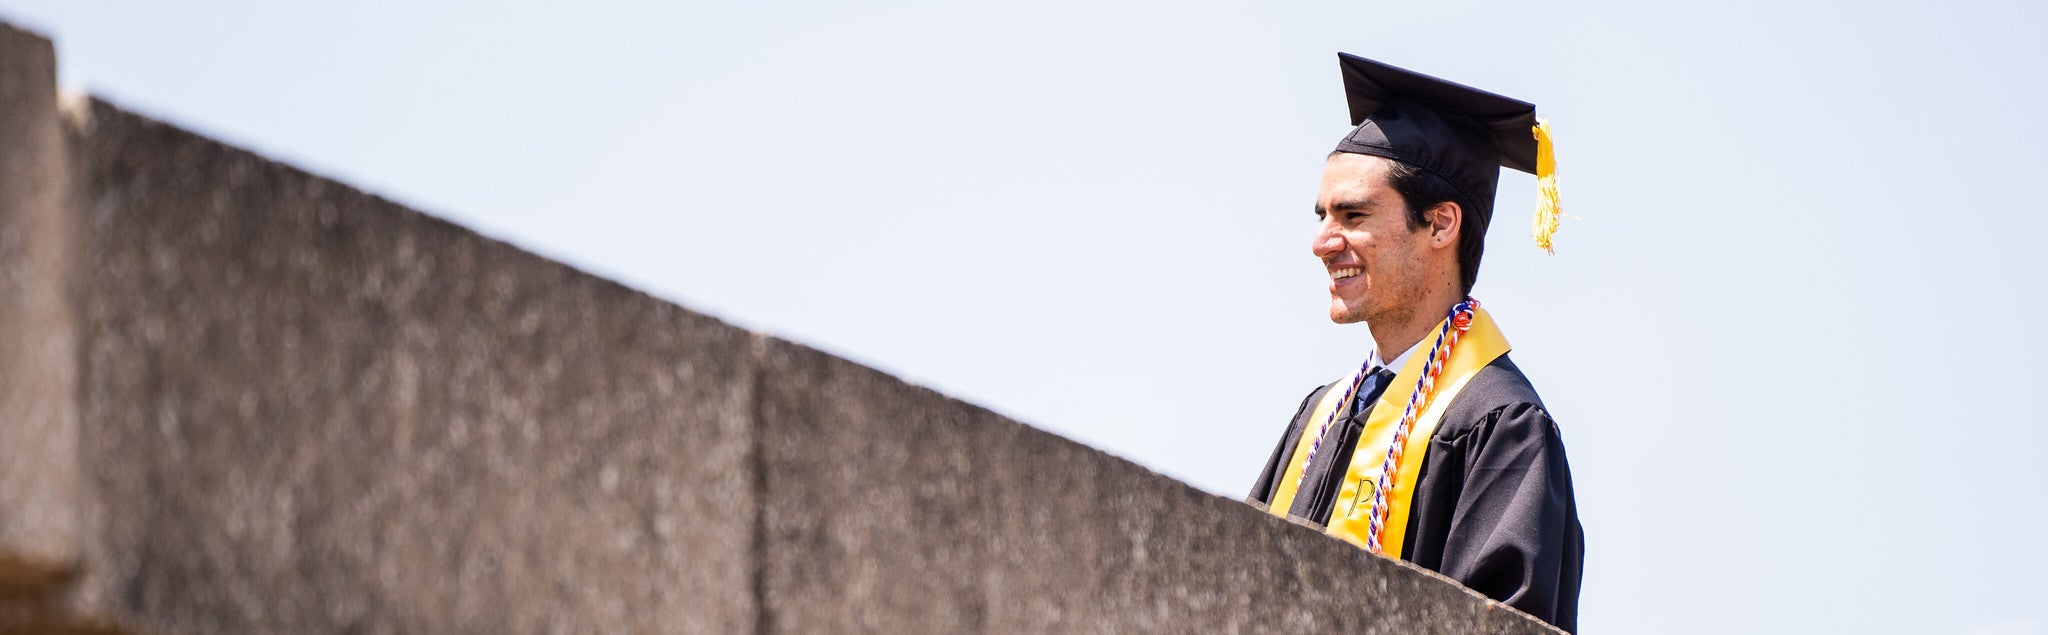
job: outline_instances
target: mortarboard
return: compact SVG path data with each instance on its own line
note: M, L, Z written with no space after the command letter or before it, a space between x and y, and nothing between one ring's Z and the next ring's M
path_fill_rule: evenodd
M1339 54L1351 122L1356 128L1338 144L1336 151L1378 156L1401 161L1444 179L1473 205L1483 233L1491 218L1499 167L1504 166L1536 175L1541 190L1534 234L1538 247L1549 252L1559 217L1558 191L1548 125L1537 118L1532 104L1345 53Z

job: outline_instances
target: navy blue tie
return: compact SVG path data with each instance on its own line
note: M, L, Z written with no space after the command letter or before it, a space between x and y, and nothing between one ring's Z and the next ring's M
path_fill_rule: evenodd
M1395 378L1395 373L1384 367L1380 367L1370 373L1361 387L1359 394L1351 404L1350 414L1356 418L1369 412L1371 404L1375 403L1383 394Z

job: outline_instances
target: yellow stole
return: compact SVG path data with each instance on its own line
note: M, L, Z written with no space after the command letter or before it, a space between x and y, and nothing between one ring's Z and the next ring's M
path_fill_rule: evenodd
M1390 489L1387 523L1381 541L1387 557L1402 558L1406 527L1413 494L1431 438L1448 405L1472 377L1511 348L1484 308L1475 310L1470 328L1460 337L1408 437ZM1419 380L1431 346L1442 327L1441 321L1428 335L1375 404L1352 455L1325 532L1365 548L1371 522L1372 495L1394 433ZM1334 410L1340 408L1345 386L1336 386L1327 391L1314 410L1267 511L1286 519L1299 485L1305 461L1319 429Z

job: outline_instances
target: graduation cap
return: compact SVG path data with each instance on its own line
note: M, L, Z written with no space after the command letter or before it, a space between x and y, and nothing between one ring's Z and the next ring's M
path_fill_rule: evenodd
M1482 234L1491 217L1499 170L1503 166L1536 175L1541 189L1534 233L1538 247L1550 252L1560 213L1549 125L1536 117L1532 104L1345 53L1339 53L1351 122L1356 128L1338 144L1336 151L1378 156L1400 161L1444 179L1474 206Z

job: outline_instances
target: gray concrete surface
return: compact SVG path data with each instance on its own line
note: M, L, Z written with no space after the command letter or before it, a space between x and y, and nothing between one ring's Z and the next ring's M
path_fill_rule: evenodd
M80 488L75 372L75 319L68 297L69 220L67 152L57 107L55 57L49 40L0 23L0 245L0 600L38 596L60 584L79 556L78 515Z
M1269 632L1536 633L1550 629L1424 570L1363 552L1317 532L1269 517L1240 502L1218 498L1120 459L835 357L793 344L771 340L765 348L759 410L764 462L765 632Z
M750 396L749 333L363 193L97 102L79 137L84 235L82 370L86 457L104 504L81 592L89 602L154 629L183 632L730 632L751 625L752 498L746 417Z
M0 632L85 632L1230 632L1537 633L1549 628L1427 572L1376 556L1102 453L804 346L748 332L333 182L94 100L59 109L47 41L0 31L0 231L0 343L11 354L0 362L0 573L42 571L31 594L0 595Z

